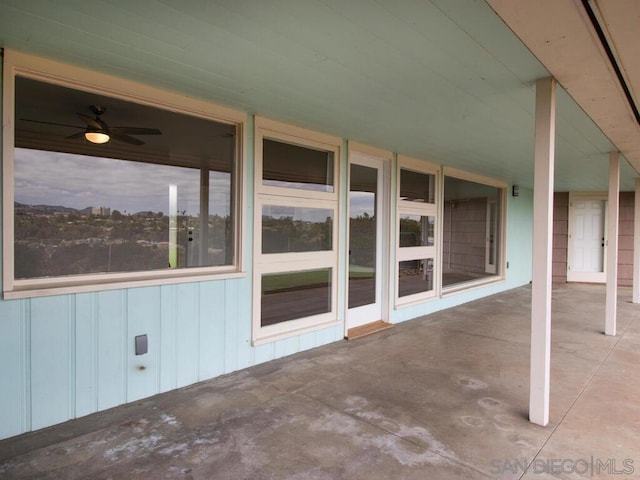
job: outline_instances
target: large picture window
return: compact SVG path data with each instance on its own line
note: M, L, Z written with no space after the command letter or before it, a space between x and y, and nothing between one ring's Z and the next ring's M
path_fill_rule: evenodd
M455 288L489 279L501 274L503 235L502 219L504 198L504 187L478 179L468 179L445 175L444 182L442 280L443 288Z
M237 171L239 124L172 111L58 83L51 83L17 73L14 80L14 136L7 160L12 159L11 187L12 217L5 220L5 240L10 242L11 258L4 261L12 275L5 274L5 292L70 285L110 283L127 280L129 274L147 272L147 278L174 278L181 270L184 275L211 273L235 270L238 261L237 242Z
M340 140L262 119L256 119L256 196L254 280L254 318L253 339L254 343L271 341L304 331L318 328L337 321L337 232L336 224L338 201L336 189Z

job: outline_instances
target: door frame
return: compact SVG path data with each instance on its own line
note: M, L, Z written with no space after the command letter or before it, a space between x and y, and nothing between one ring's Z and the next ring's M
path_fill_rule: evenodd
M498 271L498 243L500 228L498 217L498 198L495 199L488 199L487 203L486 218L486 232L485 265L485 273L496 275ZM493 264L489 261L493 253ZM491 221L493 217L493 225Z
M371 318L370 322L381 320L388 323L390 316L389 289L390 281L389 277L390 273L390 235L392 230L390 226L390 176L393 154L390 152L354 142L349 142L347 156L347 172L345 209L346 213L346 227L345 260L344 264L345 274L343 278L346 278L344 293L345 297L344 308L344 331L345 337L351 327L349 325L349 262L350 228L349 196L351 184L351 163L378 168L382 177L379 182L380 188L379 196L380 206L379 214L380 220L380 233L376 248L379 252L380 265L377 270L380 281L380 312L381 318Z
M567 275L567 282L600 283L606 283L607 259L607 246L608 242L607 235L607 225L608 221L607 214L608 192L569 192L568 221L567 252L567 267L566 271ZM603 259L603 272L574 272L571 268L571 264L573 257L573 238L575 231L575 219L573 202L576 200L599 200L604 202L603 206L604 224L603 229L604 243L604 247L602 251Z

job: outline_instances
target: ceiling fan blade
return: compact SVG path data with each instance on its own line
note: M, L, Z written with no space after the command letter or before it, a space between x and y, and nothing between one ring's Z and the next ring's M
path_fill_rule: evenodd
M160 135L163 133L158 129L154 128L132 127L110 127L108 131L122 134L143 135Z
M146 143L138 139L121 133L115 132L113 130L109 130L109 135L113 138L120 141L134 145L143 145Z
M99 130L103 130L104 129L104 125L102 125L99 121L88 116L84 114L77 112L77 116L82 120L89 126L95 128Z
M19 120L28 122L45 124L59 126L67 127L78 128L84 129L85 127L81 126L65 124L52 122L28 119L20 118L22 119Z
M65 139L75 139L84 137L85 133L86 132L82 131L69 136L65 137Z

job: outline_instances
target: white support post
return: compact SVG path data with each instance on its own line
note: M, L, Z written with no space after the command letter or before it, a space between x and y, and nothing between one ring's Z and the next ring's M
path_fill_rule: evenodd
M635 183L634 221L633 258L633 282L632 299L633 303L640 303L640 178L636 178Z
M607 247L606 286L605 325L605 334L615 336L616 332L617 296L618 231L619 215L619 199L620 169L619 152L611 152L609 158L609 182L607 216L607 238L606 243Z
M536 87L535 144L533 227L533 253L531 322L530 393L529 418L531 422L543 426L548 425L549 417L551 326L552 238L553 228L553 204L554 182L556 83L553 77L537 80Z

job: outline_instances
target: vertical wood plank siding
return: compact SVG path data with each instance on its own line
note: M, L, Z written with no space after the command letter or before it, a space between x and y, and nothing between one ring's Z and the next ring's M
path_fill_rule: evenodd
M248 301L250 288L249 279L226 280L48 297L0 302L0 439L57 423L208 379L278 357L338 340L341 336L337 327L255 348L250 345L251 307ZM134 336L148 334L149 352L145 355L135 356Z

